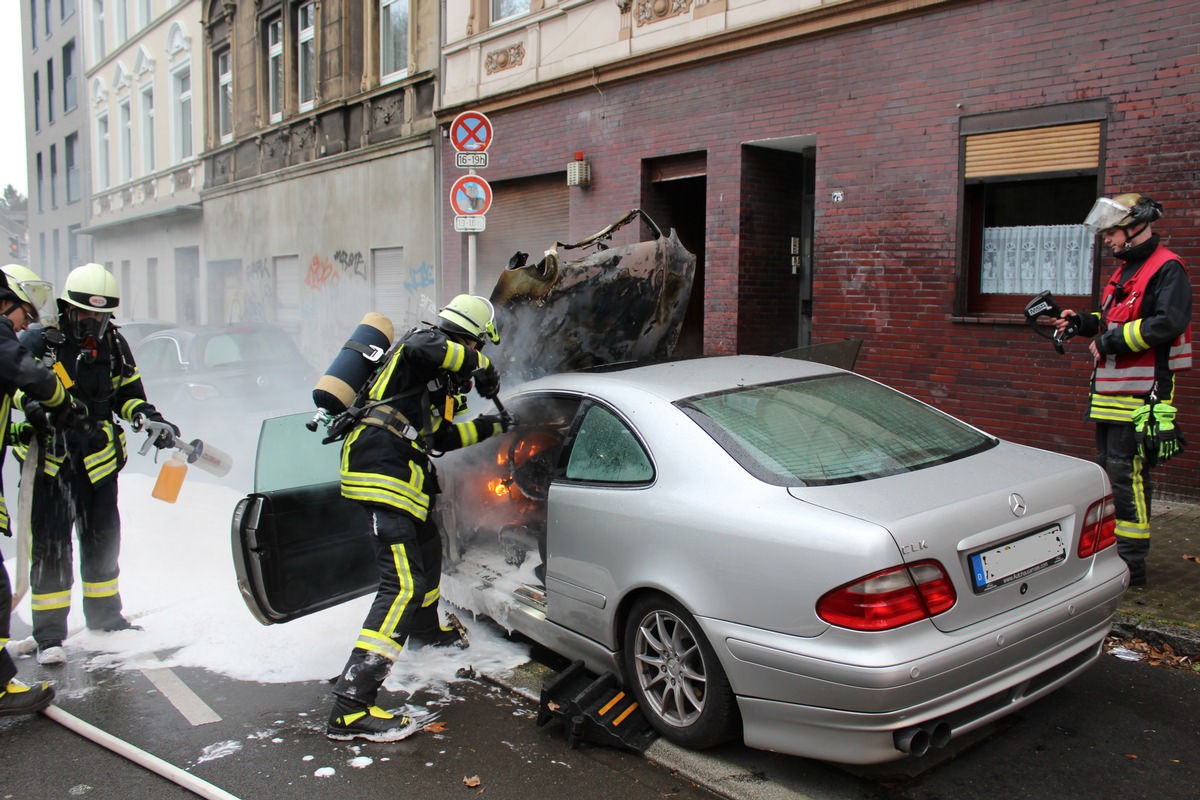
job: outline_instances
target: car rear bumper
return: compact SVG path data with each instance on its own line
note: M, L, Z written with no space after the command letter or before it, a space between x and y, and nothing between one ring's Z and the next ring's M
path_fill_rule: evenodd
M915 658L909 642L901 651L911 657L884 665L862 666L874 656L883 659L898 654L887 649L888 638L843 637L837 629L811 639L784 637L735 626L709 619L700 620L712 642L726 644L722 660L739 701L747 746L843 763L878 763L902 757L893 740L893 732L913 726L946 722L956 737L999 718L1067 683L1097 659L1128 576L1119 558L1106 559L1083 588L1036 613L1022 616L1020 608L970 632L941 633L930 626L918 639L927 654ZM854 654L858 663L830 660L830 653ZM845 644L857 640L858 653Z

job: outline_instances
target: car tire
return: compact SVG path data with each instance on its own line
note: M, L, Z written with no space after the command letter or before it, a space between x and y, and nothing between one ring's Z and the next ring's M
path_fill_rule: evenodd
M740 719L734 694L721 664L694 617L676 601L662 594L642 596L634 605L626 623L623 657L628 681L650 723L662 736L680 746L696 749L711 747L734 738L740 730Z

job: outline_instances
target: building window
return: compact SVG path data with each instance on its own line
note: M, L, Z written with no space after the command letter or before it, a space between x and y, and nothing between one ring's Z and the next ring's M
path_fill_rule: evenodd
M127 98L119 104L119 120L120 128L118 133L120 150L119 161L120 179L123 184L132 179L132 125L131 102Z
M298 29L297 52L299 96L299 111L306 111L314 108L315 98L315 2L305 2L298 9Z
M190 68L185 68L173 74L173 110L172 115L173 133L173 152L175 164L193 156L192 129L192 98Z
M55 118L54 115L54 79L53 60L48 58L46 67L47 75L47 115L48 123L53 123Z
M35 132L40 131L40 116L41 118L40 107L41 102L40 95L40 80L39 73L35 71L33 74L33 95L34 117L34 126Z
M267 77L269 116L270 123L279 122L282 118L284 103L284 57L282 18L278 17L267 21L267 57L266 61L268 73Z
M1078 107L1046 108L1034 113L1009 112L963 121L962 251L966 284L964 312L971 314L1018 314L1036 294L1049 289L1059 300L1087 306L1094 291L1095 238L1082 223L1100 190L1102 131L1099 119L1044 125L1031 124L1061 115L1105 113L1092 103Z
M44 203L43 199L44 191L44 184L43 161L42 153L36 153L35 163L37 192L38 196L38 213L44 213Z
M76 265L81 262L79 251L79 231L81 224L68 225L67 233L68 251L68 265Z
M221 143L227 143L233 141L233 98L231 53L228 48L216 55L216 63L217 85L216 89L218 134Z
M104 11L104 0L93 0L93 12L92 16L93 22L93 50L95 54L95 63L103 61L106 56L106 37Z
M51 22L50 18L51 4L51 0L44 0L43 9L44 31L46 39L49 39L51 35Z
M128 39L128 25L126 0L115 0L114 20L116 43L118 47Z
M408 67L409 0L380 0L380 28L381 40L380 53L381 57L380 72L382 81L395 80L406 76Z
M60 7L61 17L64 21L72 15L74 14L76 6L75 0L61 0Z
M109 134L109 123L107 115L102 115L97 118L96 129L97 133L96 140L96 168L97 188L103 190L110 187Z
M38 0L29 0L30 10L31 32L31 46L35 51L37 47L37 35L38 31L37 24L37 10Z
M147 27L152 19L152 0L137 0L138 14L138 25L139 29Z
M66 178L66 196L68 204L78 202L81 196L80 189L80 173L78 161L78 133L72 133L66 137L64 151Z
M57 179L57 152L56 145L51 144L49 150L50 180L50 187L51 209L57 209L57 191L56 187Z
M140 106L141 110L141 127L140 134L142 157L142 170L145 175L152 174L156 168L155 155L156 147L154 109L154 93L152 85L148 85L141 90Z
M497 23L519 15L528 14L531 9L531 0L491 0L491 22Z
M76 72L75 56L76 56L75 43L73 39L63 47L62 54L63 80L64 114L75 109L77 105Z
M158 262L157 258L152 257L147 259L147 272L146 270L148 308L147 313L148 318L153 319L158 317L158 281L157 266Z

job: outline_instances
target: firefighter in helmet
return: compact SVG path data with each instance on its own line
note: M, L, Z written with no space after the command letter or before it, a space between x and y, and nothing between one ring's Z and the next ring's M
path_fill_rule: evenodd
M42 401L52 414L58 416L70 407L69 395L53 371L36 360L19 342L16 334L39 319L39 310L52 301L53 289L29 269L20 265L10 264L0 268L0 464L2 464L10 434L10 415L14 393L19 390ZM15 679L17 668L5 647L10 635L10 617L13 603L12 588L0 555L0 715L28 714L37 712L51 703L55 695L53 688L44 683L29 687ZM0 490L0 532L12 537L7 509Z
M1066 308L1055 323L1061 332L1076 324L1080 333L1091 338L1089 346L1094 365L1088 416L1096 423L1097 461L1107 472L1113 487L1118 552L1129 567L1131 586L1146 585L1146 560L1150 543L1151 468L1178 452L1183 442L1174 423L1175 372L1191 369L1192 288L1181 258L1162 245L1152 226L1162 216L1162 205L1143 194L1127 193L1111 198L1099 197L1085 221L1120 263L1101 293L1101 310L1085 315Z
M466 422L454 421L464 410L472 376L478 393L485 398L494 398L499 390L498 372L481 350L486 343L499 344L492 304L484 297L462 294L452 299L439 313L435 325L413 329L402 338L369 386L370 408L346 437L342 450L341 494L365 508L379 568L379 589L350 656L334 688L335 702L327 727L327 737L338 740L396 741L418 729L411 717L390 715L374 703L392 664L406 645L466 645L457 630L441 626L438 605L442 554L440 536L430 516L439 489L430 456L477 443L510 427L511 418L485 415Z
M47 435L33 487L32 524L34 530L31 564L33 634L38 646L38 664L52 665L66 662L64 649L73 580L72 525L79 538L84 620L89 629L107 631L137 629L123 615L119 584L120 519L118 509L118 474L127 461L125 434L116 417L132 423L139 417L168 425L154 442L159 449L173 447L179 430L165 419L147 399L130 347L111 319L121 302L117 280L100 264L91 263L75 268L68 276L58 303L62 337L56 346L46 329L28 334L26 344L36 357L53 357L73 397L86 408L86 422L65 434ZM23 405L27 420L44 432L49 430L46 409L36 398L28 397Z

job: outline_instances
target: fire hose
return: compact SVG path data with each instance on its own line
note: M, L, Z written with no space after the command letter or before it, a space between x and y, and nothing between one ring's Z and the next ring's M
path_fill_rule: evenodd
M70 714L56 706L52 705L42 710L42 714L70 730L167 779L203 798L211 800L239 800L236 796L184 770Z

